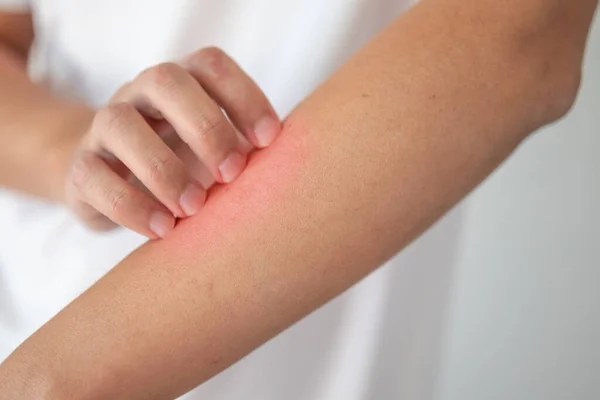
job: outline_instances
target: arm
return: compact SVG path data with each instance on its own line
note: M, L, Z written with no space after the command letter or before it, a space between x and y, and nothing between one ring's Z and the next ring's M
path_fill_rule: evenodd
M70 159L70 154L77 135L83 133L93 114L92 111L78 104L54 98L49 92L42 87L31 82L26 71L27 56L34 37L32 18L30 13L0 13L0 185L56 201L63 200L63 181Z
M253 156L245 173L235 183L212 191L203 211L179 225L167 239L144 245L28 340L0 369L0 383L20 394L20 384L38 392L27 398L49 392L48 398L125 399L171 399L206 380L352 285L407 245L486 177L529 133L563 115L574 101L586 37L596 1L552 1L524 0L511 2L511 8L492 0L425 0L375 39L290 115L281 137L267 150Z

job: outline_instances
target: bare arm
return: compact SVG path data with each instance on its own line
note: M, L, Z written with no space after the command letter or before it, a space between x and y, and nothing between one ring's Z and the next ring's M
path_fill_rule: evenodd
M28 340L0 368L0 385L9 388L0 398L22 398L149 399L171 399L201 383L352 285L407 245L486 177L528 134L565 114L574 101L588 28L596 5L596 0L565 1L517 0L503 3L492 0L425 0L366 46L289 117L282 135L273 146L252 158L246 171L235 183L212 191L203 211L183 223L165 240L144 245Z
M77 133L82 134L93 113L83 106L54 98L49 92L42 87L31 82L26 72L27 56L34 37L31 13L0 13L0 185L56 201L63 199L63 182L72 149L73 135Z

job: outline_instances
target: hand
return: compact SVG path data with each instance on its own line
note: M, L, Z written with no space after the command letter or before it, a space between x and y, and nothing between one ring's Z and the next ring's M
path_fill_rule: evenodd
M87 225L94 229L107 229L118 223L150 238L163 237L173 229L176 218L184 218L195 214L204 203L206 188L215 181L225 183L232 182L246 166L246 154L254 147L267 147L281 131L281 123L265 95L231 58L218 49L208 48L192 54L179 64L165 63L149 68L118 90L107 106L97 112L89 129L78 144L66 183L66 199L68 204Z

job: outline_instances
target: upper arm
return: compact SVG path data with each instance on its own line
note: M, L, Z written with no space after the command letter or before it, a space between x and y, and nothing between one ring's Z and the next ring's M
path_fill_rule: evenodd
M34 38L34 31L32 17L31 13L26 10L10 11L4 11L4 2L0 0L0 45L6 46L26 59Z

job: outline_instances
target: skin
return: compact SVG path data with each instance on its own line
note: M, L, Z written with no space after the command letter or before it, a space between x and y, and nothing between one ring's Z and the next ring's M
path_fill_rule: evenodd
M0 137L4 143L10 143L10 146L0 146L0 183L4 186L48 199L57 200L64 198L64 179L68 166L71 143L85 131L92 115L91 111L80 105L57 99L41 86L33 85L27 76L25 70L26 56L34 36L31 14L4 14L0 13L0 85L3 93L11 93L10 98L3 96L0 102L0 123L2 127Z
M113 222L134 230L151 238L163 237L173 230L176 219L194 216L203 205L206 197L205 189L215 182L228 183L236 179L245 167L247 153L255 147L260 148L269 146L281 129L279 119L265 95L234 61L218 49L206 48L188 56L180 63L163 63L143 71L132 81L119 89L107 106L97 112L87 132L79 142L66 181L66 200L81 218L97 228L110 227ZM232 122L228 121L222 110L223 108ZM138 180L130 184L132 175ZM143 186L148 193L135 186Z
M1 399L172 399L200 384L363 278L408 244L476 186L532 132L564 115L575 101L587 34L597 1L527 0L500 2L489 0L425 0L373 40L287 118L282 134L273 145L252 157L245 172L232 184L212 190L204 208L198 214L180 223L168 238L141 247L29 339L0 368Z
M282 128L279 119L265 95L234 61L217 49L207 48L189 55L177 63L165 63L148 68L118 90L106 106L95 112L84 105L57 99L42 87L31 82L26 74L26 57L34 37L31 16L27 14L0 14L0 85L10 93L17 93L16 98L0 99L0 124L3 128L0 139L12 145L4 147L0 164L0 185L64 203L90 228L103 230L122 225L150 238L165 237L173 228L177 219L195 215L205 202L205 190L215 182L228 183L236 179L245 167L247 153L254 148L263 148L271 144Z

